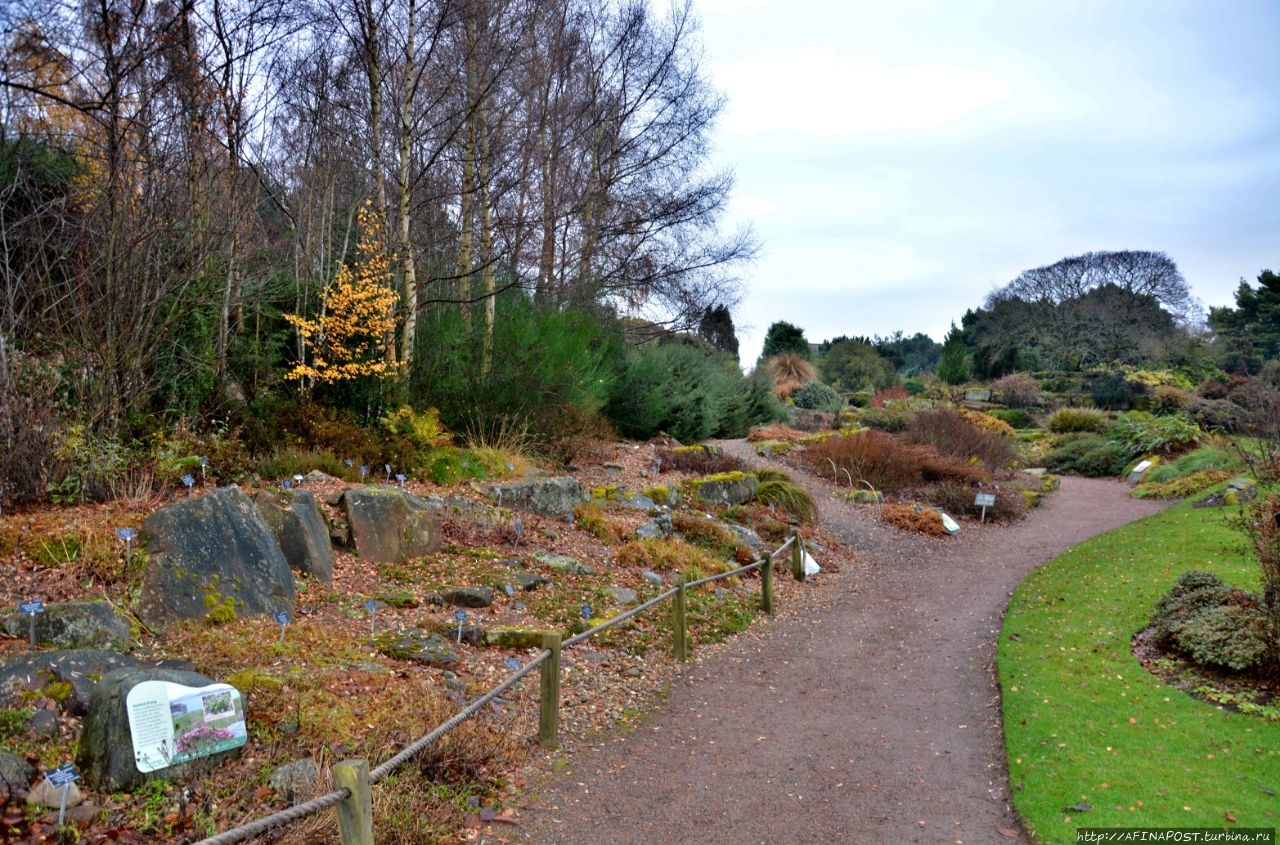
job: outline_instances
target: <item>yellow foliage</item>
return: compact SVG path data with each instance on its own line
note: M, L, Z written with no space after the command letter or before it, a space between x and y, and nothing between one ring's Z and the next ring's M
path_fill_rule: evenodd
M1006 422L990 415L967 408L958 408L957 411L962 418L979 429L992 433L1012 438L1016 435L1015 430Z
M343 263L333 282L322 294L320 314L313 320L289 313L283 317L296 328L310 352L310 363L299 363L286 377L328 383L370 376L387 377L399 371L394 352L395 308L399 297L391 285L390 256L386 253L381 224L367 201L359 214L358 223L360 232L355 270Z

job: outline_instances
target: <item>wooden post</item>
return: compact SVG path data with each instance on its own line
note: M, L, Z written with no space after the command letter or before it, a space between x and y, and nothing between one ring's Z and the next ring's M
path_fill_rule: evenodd
M775 611L773 585L773 559L771 555L766 555L761 570L762 611L768 615L773 615Z
M792 564L792 573L796 581L801 582L805 581L805 576L803 562L803 541L798 529L792 529L792 536L793 543L791 556Z
M674 577L677 590L674 596L672 612L673 649L675 658L682 661L688 659L688 639L686 609L687 592L685 586L685 580L683 574L679 574Z
M542 637L542 648L550 651L550 656L541 664L540 687L539 742L544 747L556 747L558 743L558 725L560 694L560 676L561 634L557 632L545 632Z
M371 793L368 760L346 760L335 765L332 772L334 787L345 788L350 792L349 797L336 805L342 845L374 845Z

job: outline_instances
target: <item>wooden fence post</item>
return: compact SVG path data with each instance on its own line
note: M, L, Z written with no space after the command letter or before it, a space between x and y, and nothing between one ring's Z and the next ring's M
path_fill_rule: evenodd
M336 805L342 845L374 845L371 793L368 760L345 760L333 766L333 783L336 788L346 788L350 793L349 797Z
M762 609L765 614L774 615L773 559L771 555L766 554L761 569L761 593Z
M803 561L803 543L802 538L798 529L792 529L792 536L793 543L791 556L792 562L792 573L796 581L801 582L805 581L805 577Z
M686 601L687 593L683 574L679 574L674 577L677 591L674 596L672 611L673 650L675 658L682 661L688 659L688 634L687 630Z
M560 695L560 676L561 634L557 632L545 632L542 637L541 647L550 651L550 656L541 664L540 687L539 744L545 747L554 747L558 745L558 726Z

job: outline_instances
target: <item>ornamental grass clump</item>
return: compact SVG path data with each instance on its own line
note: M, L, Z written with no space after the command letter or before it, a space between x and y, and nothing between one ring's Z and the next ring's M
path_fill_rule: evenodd
M781 471L767 469L754 472L760 482L754 497L755 501L771 506L801 522L808 523L813 521L817 514L817 505L812 495L789 476Z
M1047 430L1056 434L1085 432L1102 433L1108 429L1110 424L1105 413L1094 409L1082 408L1060 408L1048 417L1044 425Z

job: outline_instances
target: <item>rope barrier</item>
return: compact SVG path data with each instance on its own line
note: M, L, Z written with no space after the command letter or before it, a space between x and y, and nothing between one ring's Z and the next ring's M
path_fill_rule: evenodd
M368 773L370 785L378 783L441 737L530 674L550 657L551 651L544 650L497 686L487 692L449 719ZM193 845L229 845L259 836L277 827L337 805L351 796L350 790L343 788L199 841ZM678 593L681 587L674 587L627 611L564 641L561 648L573 646L607 629L626 621ZM765 564L766 558L762 557L752 563L682 585L687 589L757 569ZM771 561L786 551L795 540L793 535L766 559Z

